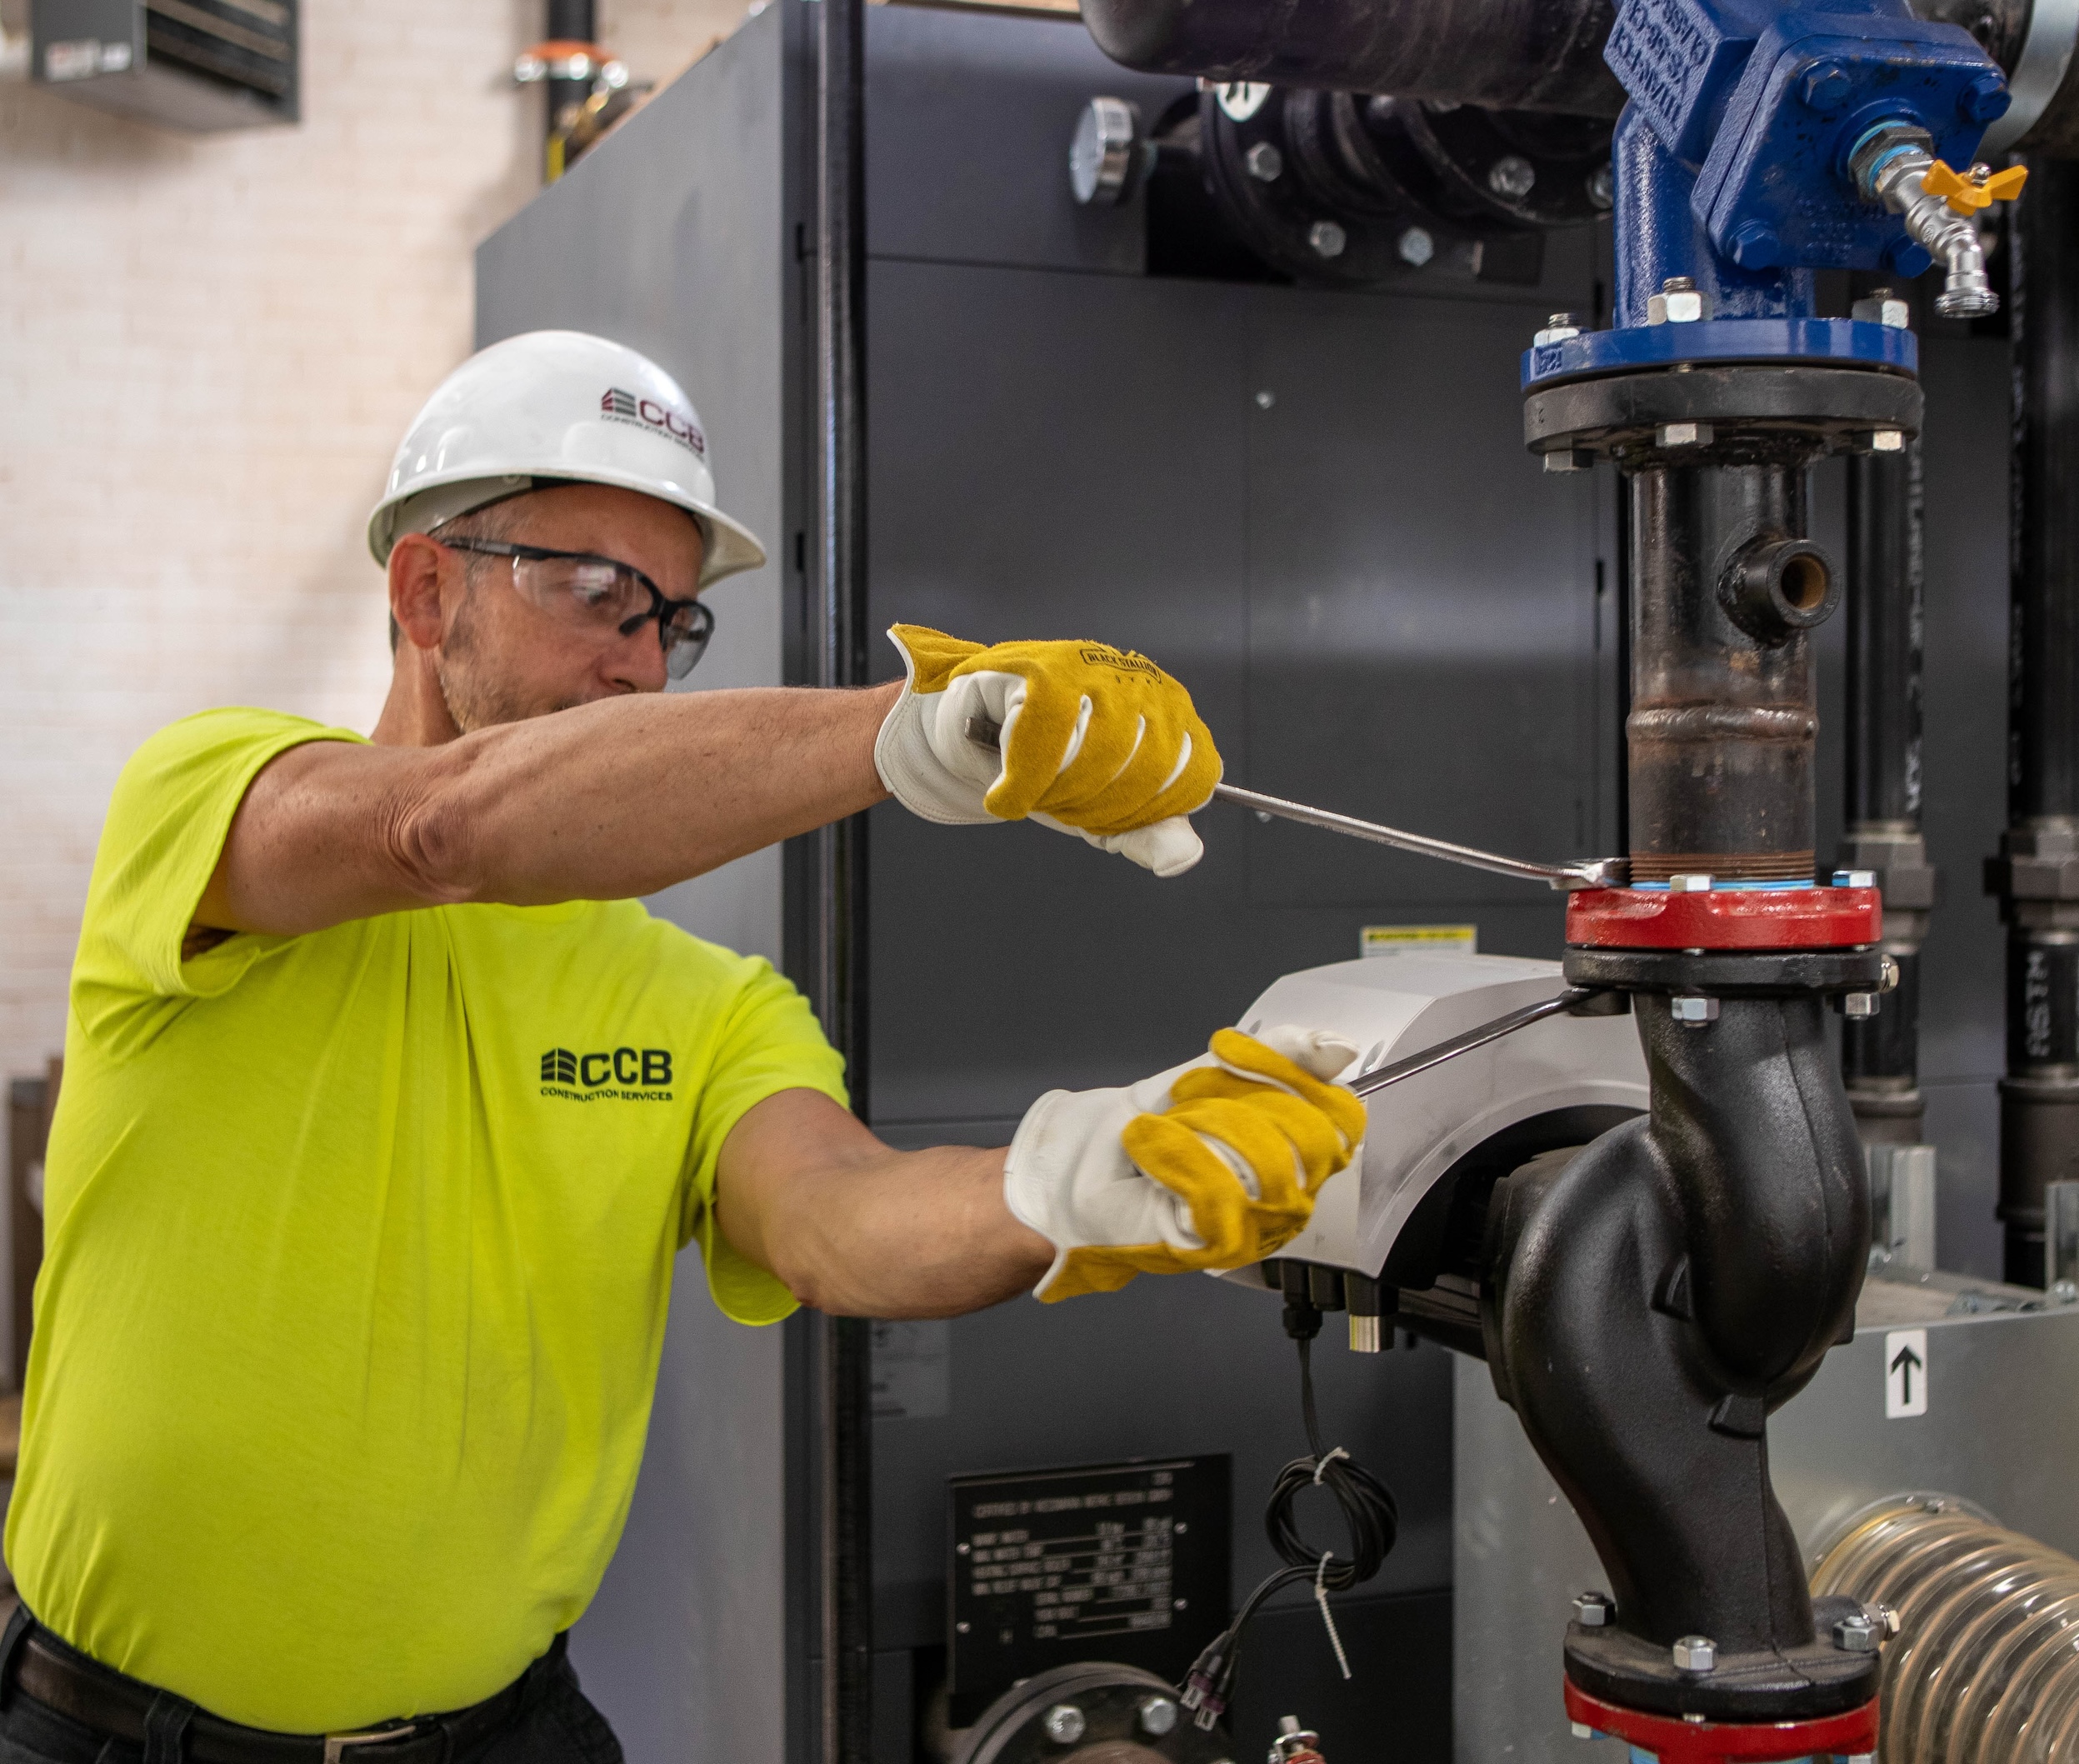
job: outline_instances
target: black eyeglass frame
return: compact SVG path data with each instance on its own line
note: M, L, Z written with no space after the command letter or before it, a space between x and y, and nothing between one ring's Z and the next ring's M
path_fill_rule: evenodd
M647 575L634 565L601 554L466 537L434 540L447 548L482 555L509 557L516 561L566 560L596 563L629 572L652 597L649 609L621 622L617 629L623 637L632 634L652 618L657 622L661 650L666 657L667 670L673 678L684 678L704 653L716 624L712 609L699 599L674 599L665 596ZM691 614L697 627L672 642L667 634L667 620L682 612ZM674 648L691 646L692 657L679 670L670 667Z

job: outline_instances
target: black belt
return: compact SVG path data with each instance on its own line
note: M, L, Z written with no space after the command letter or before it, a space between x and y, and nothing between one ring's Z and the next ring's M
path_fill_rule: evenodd
M30 1628L17 1640L11 1677L14 1691L102 1736L154 1752L167 1742L192 1764L445 1764L495 1736L520 1716L531 1687L562 1660L567 1643L562 1636L512 1684L467 1709L341 1733L302 1735L276 1732L225 1721L92 1660L38 1628Z

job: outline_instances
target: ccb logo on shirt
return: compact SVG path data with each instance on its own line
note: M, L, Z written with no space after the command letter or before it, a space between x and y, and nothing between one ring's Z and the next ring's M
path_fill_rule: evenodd
M673 1060L669 1049L619 1047L607 1051L581 1052L554 1047L540 1056L540 1078L543 1093L577 1101L612 1097L630 1100L667 1100L673 1077Z

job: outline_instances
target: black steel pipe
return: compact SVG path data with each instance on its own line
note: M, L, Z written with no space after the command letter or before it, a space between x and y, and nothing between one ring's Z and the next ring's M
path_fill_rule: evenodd
M1542 110L1614 117L1624 105L1624 93L1601 55L1616 12L1612 0L1291 0L1276 6L1258 0L1084 0L1081 12L1099 46L1116 61L1144 72L1192 75L1476 104L1491 108Z
M546 83L546 132L551 142L551 175L560 175L562 162L552 143L592 95L593 82L590 74L583 79L549 79ZM548 0L546 22L548 41L591 45L597 40L595 0Z
M1733 1722L1806 1717L1855 1706L1875 1693L1875 1659L1843 1654L1818 1632L1795 1536L1769 1482L1766 1417L1802 1388L1852 1321L1869 1234L1868 1195L1853 1122L1832 1070L1821 997L1723 998L1717 1021L1698 1027L1675 1022L1666 996L1640 992L1633 1003L1652 1087L1650 1116L1610 1130L1578 1155L1536 1161L1498 1185L1490 1205L1482 1326L1497 1387L1582 1520L1617 1596L1614 1622L1569 1632L1566 1669L1577 1685L1629 1706ZM1717 1671L1692 1678L1672 1667L1670 1647L1682 1636L1708 1636L1717 1647Z
M1794 880L1813 875L1816 687L1805 628L1828 604L1832 566L1802 545L1796 583L1783 587L1784 547L1805 540L1807 521L1807 457L1802 450L1743 461L1677 463L1664 450L1631 472L1632 706L1627 717L1629 845L1634 881L1654 881L1690 872L1723 880Z
M816 677L826 687L857 687L868 682L865 402L864 0L823 0L818 9L817 117L818 577L820 589ZM872 1749L870 1333L864 1320L824 1315L818 1322L820 1757L824 1764L869 1764ZM826 1034L845 1058L852 1107L867 1117L870 1095L865 979L867 957L867 817L859 814L817 833L813 995Z
M2001 1217L2006 1225L2006 1276L2012 1282L2043 1284L2045 1185L2079 1177L2079 164L2032 159L2028 191L2010 219L2011 318L2015 362L2012 486L2008 828L1987 874L2007 925L2007 1073L2002 1084Z
M1872 872L1884 896L1884 948L1897 962L1901 979L1876 1017L1847 1021L1842 1035L1842 1072L1865 1141L1915 1144L1923 1137L1924 1104L1917 1083L1919 966L1935 885L1922 832L1924 492L1919 438L1900 451L1852 456L1848 462L1847 653L1846 706L1845 838L1837 862L1841 870Z

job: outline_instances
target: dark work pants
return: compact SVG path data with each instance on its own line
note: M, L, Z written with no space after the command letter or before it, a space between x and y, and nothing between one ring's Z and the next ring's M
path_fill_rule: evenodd
M0 1637L0 1764L184 1764L184 1732L197 1707L167 1692L159 1692L147 1722L148 1738L142 1747L105 1737L22 1693L13 1684L14 1657L29 1622L19 1610ZM449 1764L623 1764L621 1747L606 1720L582 1694L576 1673L559 1646L532 1668L517 1715L508 1726L467 1750L454 1752ZM357 1755L377 1764L382 1749L377 1747Z

